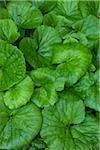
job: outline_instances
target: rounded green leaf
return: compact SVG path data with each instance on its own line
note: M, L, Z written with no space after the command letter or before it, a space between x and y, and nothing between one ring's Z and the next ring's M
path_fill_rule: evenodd
M80 98L75 92L70 89L68 90L69 89L65 90L60 94L60 98L59 102L58 102L56 107L58 107L57 110L59 109L59 114L61 114L60 116L60 120L62 120L64 124L67 124L65 125L70 124L68 125L73 124L78 124L82 122L84 120L85 116L85 107L83 102ZM63 114L66 117L62 117Z
M88 150L92 149L95 144L96 144L98 140L97 139L98 134L97 127L98 129L98 124L97 120L93 117L85 117L85 107L83 102L79 98L76 94L71 91L69 92L68 90L61 94L61 98L57 104L56 102L56 105L52 107L45 108L42 113L43 115L43 123L41 133L40 131L41 136L47 144L49 150L75 150L76 148L80 150L80 146L81 148L81 150L85 150L84 149ZM88 145L87 147L87 143L89 143Z
M84 76L83 76L79 82L75 85L73 90L75 90L75 91L84 101L86 106L93 109L97 111L100 111L100 103L99 99L100 95L100 85L99 76L100 72L99 72L100 70L98 70L94 73L88 73Z
M49 105L53 105L52 106L57 102L58 98L57 92L56 92L54 84L45 84L45 85L35 90L35 91L33 95L32 100L38 107L42 107L43 108L44 107L48 107Z
M34 68L46 67L50 66L50 64L47 59L45 59L42 55L38 53L37 48L37 44L33 39L26 37L24 37L19 44L19 46L22 52L23 52L26 59L29 64Z
M42 23L43 17L41 11L39 9L35 8L32 7L31 3L24 1L19 1L21 2L17 1L12 1L14 2L9 2L7 6L8 12L10 17L15 21L19 28L20 27L26 29L32 29L38 26Z
M77 0L78 1L69 0L71 1L67 0L66 1L64 0L62 1L58 1L57 6L55 9L55 13L58 15L60 15L64 16L70 20L76 21L77 20L81 18L81 15L79 9L79 1Z
M84 100L87 107L91 108L97 111L100 111L100 87L99 87L95 84L86 90L89 90L85 92L85 96ZM81 93L80 92L80 94L81 94Z
M33 34L33 40L34 38L36 45L37 43L37 50L39 54L40 54L44 57L50 61L51 59L53 46L54 44L56 45L57 43L61 43L61 39L58 32L57 31L57 30L52 27L49 27L47 26L42 25L38 27Z
M39 68L35 70L32 70L30 73L30 75L34 83L38 86L42 85L40 86L42 86L46 84L54 84L52 85L56 90L57 91L62 91L64 88L65 81L64 77L62 77L56 78L56 74L55 70L54 70L50 68Z
M32 79L36 85L41 85L55 82L55 71L53 69L47 68L39 68L35 70L32 70L30 73L30 75Z
M25 61L23 55L21 51L15 47L9 44L8 44L4 41L0 40L0 91L2 91L6 90L20 81L25 77L26 69L25 65Z
M75 83L74 89L76 93L77 91L78 95L79 93L81 97L84 98L85 98L85 92L89 90L88 89L92 86L93 86L94 82L94 76L93 78L94 74L93 73L89 73L87 72L85 76L84 75L76 85Z
M43 20L43 18L42 14L40 10L36 8L30 8L28 12L22 16L21 27L25 29L31 29L35 28L40 25L41 25L41 24Z
M47 91L42 87L41 87L37 89L36 89L33 94L32 99L31 98L32 102L34 102L38 107L42 107L42 108L46 106L48 106L49 102Z
M55 14L52 10L52 12L45 14L43 20L43 24L49 26L54 27L58 32L61 38L63 39L66 34L70 33L71 29L70 30L70 26L72 26L72 22L73 24L72 20L68 20L66 17L59 15Z
M33 7L37 7L38 8L44 13L46 13L50 11L54 8L55 8L57 1L48 0L50 1L46 0L47 1L43 0L41 1L39 0L29 0L33 2L32 3Z
M20 107L26 104L30 99L32 95L33 91L33 84L32 80L28 75L26 78L16 85L7 91L4 96L4 101L6 105L7 106L11 109L15 109Z
M87 115L85 118L85 120L80 124L76 125L71 128L71 134L73 138L75 145L75 147L76 149L85 150L83 149L88 150L94 150L98 149L99 137L98 138L99 134L99 126L98 121L95 117L91 115ZM73 148L72 150L74 150Z
M94 1L83 1L85 2L81 1L80 0L79 5L81 13L81 14L84 18L90 15L91 14L99 18L99 14L100 10L99 5L99 1L92 0Z
M73 27L76 31L80 31L86 35L86 38L87 36L89 40L90 39L97 40L99 37L100 32L99 29L100 21L97 17L93 15L90 15L86 17L81 20L80 20L73 25ZM92 42L91 40L91 42L90 45Z
M62 87L63 89L63 85L60 83L61 81L60 82L56 80L55 75L55 71L53 69L47 68L39 68L36 70L31 71L30 75L33 81L37 88L36 89L33 95L32 100L37 106L42 107L46 107L50 105L54 105L58 99L58 94L57 96L56 88L62 89L63 91Z
M20 33L18 31L16 24L10 19L3 19L1 20L0 21L0 37L1 39L9 42L10 43L12 43L16 41L20 35Z
M21 50L22 50L24 54L26 59L32 67L36 68L45 67L51 66L50 65L52 54L53 45L61 42L61 39L58 33L54 28L42 25L42 26L37 27L37 28L34 33L33 35L33 39L29 38L26 38L26 37L22 39L19 45ZM28 52L27 50L28 48Z
M29 103L26 105L18 109L11 111L4 105L3 98L3 96L4 95L0 94L0 149L18 149L24 146L30 142L36 136L40 130L42 121L42 118L41 113L38 107L35 105L31 103Z
M83 76L86 72L88 68L91 63L92 56L90 50L85 47L82 45L78 43L72 43L70 44L71 43L62 45L61 44L57 45L53 48L53 53L52 62L53 64L57 64L58 65L56 69L56 73L57 77L63 77L61 76L65 77L66 83L67 86L71 86L79 80L81 76Z
M54 105L57 101L58 100L58 96L57 91L62 91L64 88L65 81L63 77L59 78L56 78L55 74L55 70L54 70L50 68L39 68L30 72L30 75L36 87L36 89L33 95L32 101L38 106L41 107L45 107L50 105Z

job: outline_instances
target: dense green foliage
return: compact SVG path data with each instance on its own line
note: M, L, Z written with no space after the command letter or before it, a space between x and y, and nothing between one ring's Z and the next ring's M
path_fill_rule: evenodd
M7 150L99 150L100 136L99 124L100 102L99 100L100 96L100 61L100 57L99 38L100 32L99 28L100 24L100 12L99 1L93 0L92 1L88 0L84 1L78 0L13 0L6 1L0 1L0 149Z

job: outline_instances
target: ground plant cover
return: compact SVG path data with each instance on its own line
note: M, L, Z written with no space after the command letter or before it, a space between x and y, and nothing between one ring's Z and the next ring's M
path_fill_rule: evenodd
M95 0L8 0L10 1L2 0L0 3L0 150L99 150L100 146L100 125L99 121L100 105L100 44L99 46L100 38L99 39L100 32L100 8L99 1Z

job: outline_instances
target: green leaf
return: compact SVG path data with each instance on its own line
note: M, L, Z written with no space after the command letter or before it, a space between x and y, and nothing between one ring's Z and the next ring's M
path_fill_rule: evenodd
M62 91L64 89L65 79L62 77L60 77L56 78L56 74L55 70L54 70L50 68L39 68L36 70L31 71L30 75L35 85L41 87L39 86L43 86L47 84L47 85L52 84L54 84L52 86L54 87L56 91Z
M27 60L34 68L42 67L46 67L50 66L50 61L51 61L53 45L57 43L60 43L61 42L61 38L60 38L58 33L55 29L51 27L45 26L41 25L43 26L39 26L35 31L33 35L33 40L28 38L24 38L20 43L20 48L24 53ZM29 51L26 50L29 49ZM29 48L30 46L30 50Z
M34 39L37 45L37 50L39 53L40 54L44 57L48 59L49 61L51 60L53 45L59 43L61 43L61 39L58 33L54 28L42 25L43 26L38 27L34 33L33 35L33 39Z
M26 69L25 65L25 61L22 53L19 49L9 44L2 40L0 40L0 91L3 91L9 89L9 88L17 83L22 80L25 76Z
M64 44L69 43L75 42L74 43L76 42L77 44L78 42L88 47L89 48L91 48L87 38L84 33L79 32L75 33L72 32L68 33L63 37L64 41L63 42Z
M58 32L62 39L65 35L66 34L72 30L71 27L71 26L73 22L70 20L69 20L63 16L59 15L56 15L54 12L50 12L50 13L44 15L44 17L43 24L46 25L54 27Z
M82 16L85 17L89 16L91 14L97 16L99 19L99 14L100 10L99 5L99 1L91 0L93 1L86 0L88 1L80 1L79 5Z
M97 119L95 117L91 116L86 116L86 117L83 123L82 124L73 126L71 130L71 133L75 143L76 148L79 149L83 150L86 149L86 150L93 149L93 150L98 149L97 147L99 132L98 124L99 126ZM87 144L88 142L88 146Z
M97 111L100 111L100 103L99 99L100 95L100 69L98 69L94 74L94 84L89 88L88 89L86 92L85 90L86 94L85 92L86 96L85 101L86 106L88 106L88 107L93 109Z
M74 90L77 92L82 94L80 94L81 96L81 97L85 98L85 92L89 90L88 89L92 86L93 86L94 82L94 76L93 78L94 74L92 73L88 74L90 73L86 73L86 75L82 77L80 81L74 86Z
M0 19L5 19L9 18L8 13L6 9L0 6ZM1 5L1 4L0 3L0 5Z
M65 150L75 150L75 148L83 150L86 148L86 150L92 149L95 144L96 144L98 136L98 130L97 132L98 127L98 123L96 119L94 117L88 116L85 117L85 108L83 103L82 100L78 99L80 98L74 95L76 94L68 91L65 91L65 92L61 97L60 101L56 103L56 105L52 107L45 108L42 112L43 116L43 123L41 131L41 136L47 144L48 148L51 150L53 149L58 150L64 149ZM87 146L86 142L89 142L88 146ZM65 95L64 97L62 96ZM76 130L76 134L75 132Z
M73 28L77 31L79 31L85 34L86 36L87 37L91 39L95 39L94 40L98 38L100 32L99 31L99 26L100 22L98 18L92 15L88 15L90 16L84 18L84 19L81 20L76 22L73 26Z
M33 81L36 86L37 87L38 87L35 91L33 95L32 101L37 105L40 107L46 107L50 105L54 105L57 102L58 98L57 91L62 91L64 89L65 79L63 77L59 78L56 78L55 74L55 70L48 68L39 68L39 69L31 71L30 75Z
M55 86L54 84L47 84L43 87L46 89L48 97L48 100L50 105L54 105L58 100L58 96L56 91Z
M27 61L33 68L46 67L50 66L50 64L47 59L43 57L39 52L38 54L37 47L38 46L33 39L26 37L24 38L23 38L19 44L19 46L21 50L24 54L25 57Z
M84 98L86 106L93 109L97 111L100 111L100 100L99 102L100 94L100 87L99 87L95 84L89 88L87 92L86 90L86 98Z
M26 29L31 29L35 28L41 24L43 19L42 13L41 13L39 9L35 8L32 7L31 3L23 1L17 2L19 1L12 1L14 2L9 2L7 7L9 15L16 23L19 27Z
M30 77L28 75L26 78L16 85L7 91L4 96L4 101L6 105L7 106L11 109L15 109L20 107L26 104L30 99L32 95L33 91L33 83Z
M54 70L50 68L39 68L36 70L34 70L30 72L30 75L35 85L41 87L39 86L43 86L47 84L51 84L56 91L62 91L64 88L65 81L64 77L61 77L57 78L55 72L56 74L55 70Z
M33 93L32 101L39 107L43 107L41 108L46 107L50 105L53 105L57 102L58 98L58 97L57 93L53 84L48 84L44 85L44 86L37 89L36 90L34 94Z
M46 0L39 1L41 0L31 0L32 2L33 7L37 7L38 8L44 13L46 13L50 11L55 8L57 1L48 0L44 1Z
M31 3L23 1L22 3L20 0L20 4L18 1L11 1L13 2L9 2L7 6L7 9L10 17L15 21L18 26L21 24L21 19L23 16L23 15L27 13L31 7Z
M50 105L54 105L57 101L58 100L58 96L56 91L62 91L64 88L65 80L62 78L56 78L55 73L56 72L52 69L46 68L39 68L39 69L31 71L30 75L33 81L36 86L37 87L38 87L33 94L32 101L37 105L40 107L46 107Z
M72 86L75 83L84 75L88 68L91 62L91 52L87 48L82 45L78 43L71 43L71 46L70 44L66 44L62 45L61 44L57 45L53 48L53 53L52 62L53 64L57 64L58 65L56 69L56 76L59 77L64 77L66 81L66 85L68 86Z
M37 88L34 92L31 100L33 101L31 102L33 102L39 107L43 107L41 108L48 106L49 104L49 98L47 92L44 87L39 87L41 88Z
M0 149L18 149L22 147L31 141L38 133L40 131L42 120L41 112L40 111L38 107L31 103L28 103L28 104L18 109L11 111L4 105L3 99L3 95L1 93L0 96Z
M24 15L23 15L21 23L21 27L25 29L31 29L35 28L41 24L43 19L42 13L41 13L39 9L35 8L32 8L28 11L30 12L28 12Z
M67 0L66 1L64 0L62 1L58 1L57 6L55 9L55 11L57 15L61 15L64 16L70 20L76 21L75 20L76 18L76 20L81 18L81 15L79 9L79 0L76 1L70 0L71 1Z
M55 84L54 82L55 86L56 91L62 91L64 89L65 81L66 81L64 77L60 77L55 79Z
M61 118L60 119L62 120L64 124L70 124L68 125L72 124L76 124L80 123L84 120L85 116L85 108L84 104L80 98L79 99L78 95L76 95L73 91L69 89L70 90L67 90L63 91L60 95L60 99L62 99L58 102L57 107L58 107L57 110L59 109L61 112L62 110L61 114L59 114ZM63 113L64 117L65 115L64 119L63 117L61 117Z
M19 38L20 34L18 31L16 24L10 19L3 19L1 20L0 21L0 37L1 39L9 42L9 43L13 43L14 42Z
M52 12L48 12L50 13L45 14L43 20L43 24L49 26L54 27L54 29L57 25L58 21L57 15Z
M75 93L76 91L78 95L79 94L80 97L85 101L85 105L88 107L93 109L97 111L100 111L100 104L99 100L100 94L100 86L99 82L100 83L99 79L99 75L100 71L98 69L95 73L94 75L93 73L87 74L84 76L83 77L74 87Z
M94 75L94 79L96 83L97 81L97 85L100 86L100 68L97 70L96 71Z
M68 33L70 34L66 34L64 37L64 39L63 44L72 43L78 43L78 42L77 38L74 37L72 33Z
M35 70L32 70L30 73L30 75L33 81L36 85L42 85L47 83L51 83L55 82L55 71L53 69L47 68L39 68Z

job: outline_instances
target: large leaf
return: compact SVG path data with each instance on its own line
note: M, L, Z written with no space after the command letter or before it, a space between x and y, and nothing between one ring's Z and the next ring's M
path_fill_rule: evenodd
M76 150L77 149L82 150L86 149L87 150L94 149L92 150L98 149L98 142L99 138L98 140L99 134L99 127L98 129L99 125L97 119L93 116L89 116L87 115L83 123L73 126L71 130L71 133L74 140ZM88 146L87 144L88 142Z
M55 8L57 1L47 0L41 0L43 1L37 0L29 0L33 2L32 3L33 7L37 7L38 8L44 13L46 13L50 11Z
M76 91L78 95L79 94L80 97L84 100L87 107L94 109L97 111L100 111L100 104L99 100L100 94L100 83L99 78L100 74L100 70L97 70L95 74L94 75L93 73L87 74L81 78L81 79L74 87L75 93Z
M74 20L73 21L76 19L80 19L81 17L79 9L79 5L77 4L79 4L79 0L76 1L70 0L71 1L67 0L66 1L64 0L60 1L60 0L57 2L57 7L55 9L56 14L64 16L70 20Z
M93 76L94 74L93 73L89 73L87 72L85 76L83 76L79 82L74 86L74 90L78 92L79 94L81 91L81 95L84 99L85 96L85 92L92 86L93 86L94 82L94 77Z
M99 18L100 9L99 6L99 1L91 0L93 1L86 0L88 1L80 1L79 6L79 8L83 17L86 17L90 15L91 14L97 16Z
M24 146L32 140L38 133L41 127L42 119L40 110L34 104L30 103L24 106L19 109L18 109L11 111L4 105L3 99L3 95L1 93L0 95L0 149L19 149L19 148Z
M39 85L39 86L44 84L49 83L55 82L55 71L53 69L47 68L38 68L38 69L31 71L31 73L30 74L32 79L37 86Z
M76 31L80 31L85 34L88 38L93 39L94 39L94 40L98 38L100 32L99 31L99 26L100 22L98 18L92 15L88 15L90 16L86 17L83 19L75 23L73 26L74 27Z
M88 49L82 45L78 43L70 43L72 44L68 43L70 44L58 45L56 45L53 50L53 59L52 57L53 62L51 63L55 64L59 64L58 65L56 69L56 73L57 77L63 77L61 76L65 77L67 87L68 86L70 86L77 82L77 80L79 80L81 76L83 76L87 70L91 62L91 57L92 57L90 52L89 49Z
M87 150L89 150L93 148L94 146L96 149L95 145L97 141L98 131L97 132L98 125L97 120L92 117L85 117L85 113L84 106L83 102L76 96L75 97L75 93L70 92L66 91L64 98L62 94L61 99L54 107L45 108L42 113L43 115L43 123L41 133L41 135L44 140L47 144L49 149L51 150L55 149L56 150L63 150L61 149L68 150L75 150L76 148L79 150L84 150L84 148ZM87 147L87 142L89 143ZM76 129L76 133L75 131ZM79 129L79 133L78 131Z
M39 68L36 70L31 71L30 75L35 85L38 86L42 85L42 86L46 84L54 84L55 89L58 91L62 91L64 88L65 81L63 77L57 78L56 75L56 71L50 68Z
M70 20L69 20L63 16L59 15L57 15L53 12L51 12L49 13L44 15L44 17L43 24L46 25L50 26L55 27L55 28L59 33L62 39L64 35L65 37L65 33L66 35L71 29L72 31L71 26L73 22Z
M37 47L37 49L40 54L45 57L46 57L49 61L52 55L52 49L54 44L62 42L61 41L61 39L57 31L52 27L50 27L42 25L43 26L38 27L34 33L33 36L33 38L37 44L38 49Z
M77 42L78 43L79 42L85 46L89 48L90 48L94 45L93 44L91 45L87 38L85 34L81 32L80 31L76 33L75 30L74 32L70 32L68 33L63 37L64 41L63 42L64 44L69 43L76 43Z
M42 14L39 9L35 8L32 7L31 3L23 1L12 1L14 2L9 2L7 7L9 15L16 23L19 27L26 29L32 29L36 27L42 23L43 18Z
M9 42L10 43L12 43L16 41L20 35L20 33L18 31L16 24L10 19L3 19L1 20L0 21L0 37L1 39Z
M41 25L43 26L39 26L35 31L33 35L33 39L27 38L22 39L22 41L20 43L20 48L24 53L27 60L34 68L43 67L51 66L50 65L50 61L51 61L53 45L57 43L60 43L61 42L61 38L60 38L58 33L55 29L51 27L45 26Z
M36 86L37 87L38 87L35 91L33 95L32 101L37 105L40 107L45 107L50 105L54 105L55 103L58 99L57 92L55 91L62 91L64 88L65 80L62 78L56 78L55 73L56 72L52 69L46 68L39 68L39 69L31 71L30 75L33 81Z
M100 87L99 87L95 84L89 88L87 92L86 90L86 98L84 98L86 106L93 109L97 111L100 111L100 98L99 100L100 96Z
M58 98L58 97L57 93L53 84L48 84L44 85L44 86L37 89L35 91L33 94L32 101L39 107L43 107L41 108L45 107L48 107L49 105L53 105L57 102Z
M23 55L21 51L15 47L9 44L8 44L4 41L0 40L0 91L3 91L14 85L20 81L25 77L26 68L25 67L25 61Z
M33 91L33 83L30 77L28 75L26 78L16 85L6 92L4 96L4 101L7 106L11 109L15 109L20 107L26 104L30 99L32 95Z
M35 41L33 39L26 37L22 39L19 45L20 48L24 54L25 57L28 63L34 68L44 67L48 67L50 64L47 59L42 56L37 50L37 46L39 45L36 45Z

